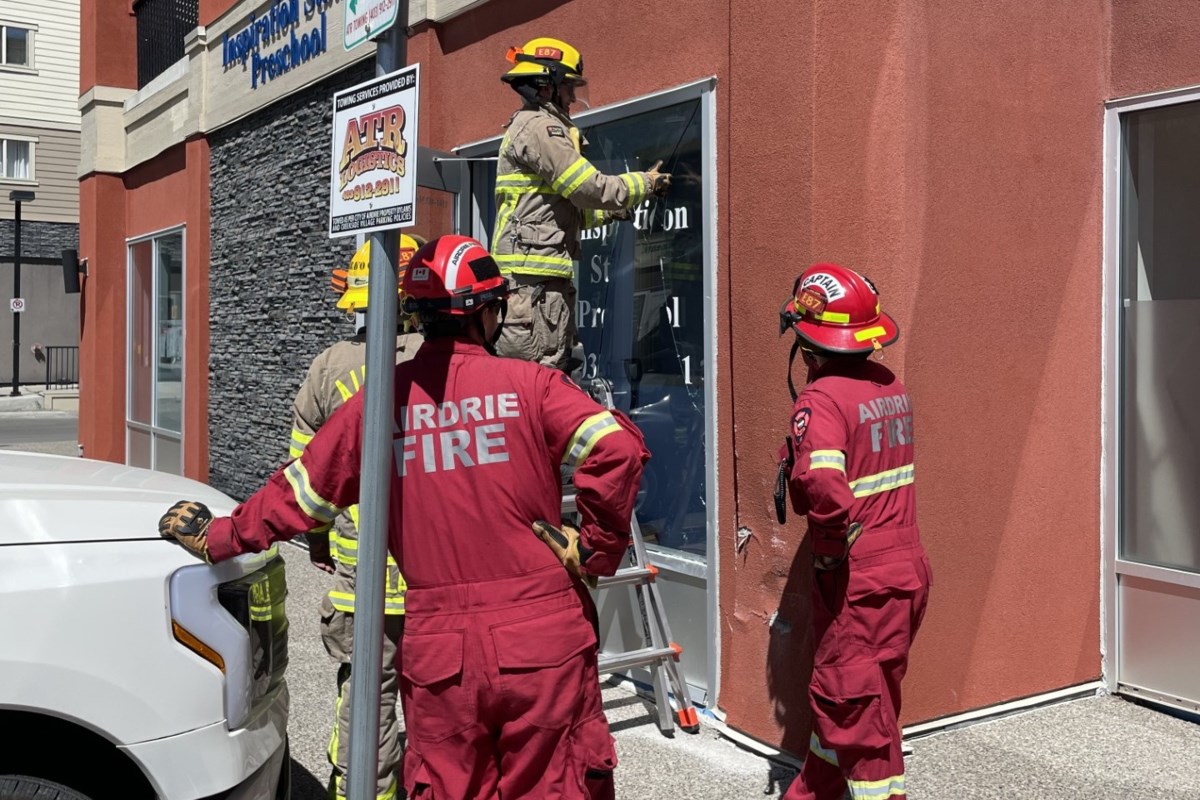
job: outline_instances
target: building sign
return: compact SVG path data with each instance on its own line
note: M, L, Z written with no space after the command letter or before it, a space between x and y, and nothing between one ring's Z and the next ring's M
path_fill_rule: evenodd
M331 158L330 236L335 237L390 228L412 226L415 222L419 64L335 93Z
M257 88L326 52L328 48L328 28L327 13L334 0L277 0L259 13L250 13L244 27L222 37L222 65L225 70L238 66L249 72L251 90Z
M345 11L344 38L344 48L348 50L388 30L396 22L399 0L347 0Z

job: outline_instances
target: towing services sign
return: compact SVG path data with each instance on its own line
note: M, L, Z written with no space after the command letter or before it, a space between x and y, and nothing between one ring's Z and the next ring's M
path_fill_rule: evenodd
M413 65L339 92L334 95L330 204L330 237L339 237L415 224L417 132L419 65Z

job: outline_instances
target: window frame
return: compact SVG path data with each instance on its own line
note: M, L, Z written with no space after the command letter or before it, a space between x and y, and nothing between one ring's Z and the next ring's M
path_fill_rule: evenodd
M133 290L133 250L137 245L149 242L152 248L151 281L151 331L157 330L160 323L159 310L159 239L179 234L181 255L180 280L183 288L180 306L180 324L183 334L182 342L186 342L188 311L186 299L187 275L187 261L186 226L182 224L126 239L126 338L124 343L125 359L125 402L124 413L125 463L129 464L131 430L146 434L150 437L150 452L149 465L142 467L160 472L157 465L159 439L167 439L178 444L180 456L178 473L169 473L183 475L186 453L184 431L187 409L186 391L180 395L180 431L160 427L158 417L159 409L157 372L159 360L159 336L151 335L152 350L150 361L155 367L151 382L150 423L133 420L130 413L133 401L133 368L131 348L136 323ZM180 386L187 387L187 358L182 356L180 364ZM186 354L186 344L181 350Z
M0 71L9 71L29 73L36 73L36 42L38 29L36 25L29 23L10 22L6 20L0 20ZM20 64L9 63L7 51L7 32L9 28L25 31L27 38L26 43L27 59L26 63Z
M28 185L37 185L37 168L36 153L39 138L23 135L0 132L0 183ZM8 145L10 141L22 142L29 144L29 178L7 177L8 153Z

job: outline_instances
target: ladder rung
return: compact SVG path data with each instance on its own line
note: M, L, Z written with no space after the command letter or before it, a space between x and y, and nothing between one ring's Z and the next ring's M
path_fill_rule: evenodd
M599 578L597 588L599 589L632 584L640 584L644 582L654 580L658 571L655 567L645 568L631 567L618 570L613 576Z
M674 659L678 657L677 651L671 647L656 648L651 647L610 655L601 655L598 660L598 669L600 673L614 672L636 666L646 665L662 659Z

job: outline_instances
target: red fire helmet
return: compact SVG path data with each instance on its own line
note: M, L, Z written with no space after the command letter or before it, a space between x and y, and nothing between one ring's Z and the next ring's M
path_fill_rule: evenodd
M496 263L485 247L473 238L463 236L448 235L434 239L423 246L412 256L403 279L404 310L409 313L434 312L455 315L466 315L474 313L493 302L507 297L509 291L506 279L502 276Z
M868 353L894 343L899 337L899 330L895 321L880 309L878 292L870 280L851 269L835 264L824 263L811 266L796 279L791 297L780 310L780 333L792 328L801 340L816 350L837 354L853 354Z

